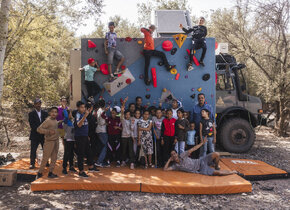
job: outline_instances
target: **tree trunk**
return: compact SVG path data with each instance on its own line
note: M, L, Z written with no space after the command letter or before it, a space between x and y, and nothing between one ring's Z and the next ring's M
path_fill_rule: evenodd
M285 101L281 99L279 103L280 104L279 109L280 116L278 120L277 119L275 128L278 136L286 136L287 134L287 130L289 123L287 120L288 119L289 111L286 106L286 105Z
M0 15L0 99L1 101L3 88L4 76L3 69L5 53L7 44L8 36L8 31L9 13L11 2L11 0L2 0L1 4Z

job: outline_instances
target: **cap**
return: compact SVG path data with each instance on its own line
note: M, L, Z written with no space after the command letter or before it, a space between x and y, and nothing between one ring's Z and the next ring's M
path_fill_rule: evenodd
M118 113L121 112L121 108L119 106L115 106L112 108L116 109L116 110Z
M34 101L34 104L39 103L41 103L42 102L40 98L36 98Z
M92 58L89 58L88 60L88 64L90 64L96 61Z

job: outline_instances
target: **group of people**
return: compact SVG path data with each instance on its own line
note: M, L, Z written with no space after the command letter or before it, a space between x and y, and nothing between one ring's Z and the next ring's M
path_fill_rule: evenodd
M105 36L104 49L107 56L108 66L108 70L110 77L109 81L113 81L120 74L122 74L121 66L125 60L124 56L117 48L117 35L115 31L115 23L111 21L108 25L109 29ZM167 70L169 71L175 67L175 65L171 65L168 61L164 52L156 50L154 45L154 41L153 34L156 28L155 25L151 25L147 28L141 28L141 31L144 35L144 45L143 54L145 59L144 76L144 81L146 85L150 85L151 81L149 77L149 72L150 60L152 56L158 57L162 59L161 63L162 62ZM190 52L190 61L187 65L189 71L193 69L192 64L195 51L202 48L202 54L199 63L204 67L204 63L203 61L207 50L205 37L207 36L207 29L204 25L205 21L204 17L200 17L199 24L189 29L184 28L181 23L179 27L187 34L192 32L192 46ZM101 70L96 60L92 58L88 58L88 64L78 70L85 71L85 83L88 94L87 98L91 97L95 97L102 90L98 84L94 82L94 73ZM119 61L114 72L112 71L112 67L114 58Z
M216 142L216 132L213 113L211 106L205 103L205 95L201 93L198 96L198 104L194 106L192 113L184 111L181 103L173 98L170 109L163 109L161 104L157 107L152 106L148 108L142 105L142 98L137 96L134 103L130 103L127 107L128 97L122 101L121 106L107 107L105 100L101 98L96 104L77 102L77 110L70 110L67 106L66 98L61 98L61 107L51 107L48 114L41 109L41 100L37 98L34 102L35 109L29 115L29 121L31 128L31 169L35 168L36 151L39 144L43 145L43 156L37 177L42 177L44 168L49 165L49 178L58 177L53 173L59 148L59 136L61 137L64 145L63 168L62 173L65 174L77 172L74 166L74 155L77 159L78 173L80 177L89 177L84 168L84 158L88 167L88 172L98 172L100 167L111 167L112 162L115 167L128 167L132 170L136 167L150 168L157 167L164 167L164 170L179 170L210 175L224 175L238 173L234 171L221 171L219 167L219 154L215 152L214 146Z

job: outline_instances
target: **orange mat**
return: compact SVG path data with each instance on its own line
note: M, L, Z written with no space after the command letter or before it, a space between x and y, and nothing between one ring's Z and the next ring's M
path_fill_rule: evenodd
M51 179L47 178L47 168L44 173L44 177L31 183L31 190L34 191L70 190L86 190L109 191L136 191L158 193L185 194L223 194L249 192L252 190L251 183L236 175L232 175L224 177L208 176L196 174L174 171L166 172L161 169L139 169L131 170L128 168L117 168L113 167L109 168L101 168L100 173L89 173L90 177L88 178L79 178L78 174L70 173L66 176L61 173L62 168L61 165L62 161L58 161L54 172L60 176L55 179ZM35 176L38 169L37 165L35 170L29 170L29 159L22 159L6 166L3 168L10 169L14 169L18 170L18 174L30 174ZM228 169L228 167L221 163L221 169Z

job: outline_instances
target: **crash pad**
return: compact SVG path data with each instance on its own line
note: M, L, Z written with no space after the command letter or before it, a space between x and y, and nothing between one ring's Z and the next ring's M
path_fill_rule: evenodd
M244 174L246 179L251 180L262 180L276 178L283 178L289 177L288 173L285 171L270 165L264 162L259 160L244 159L226 158L221 159L221 160L226 166L232 170L235 170L239 172Z

